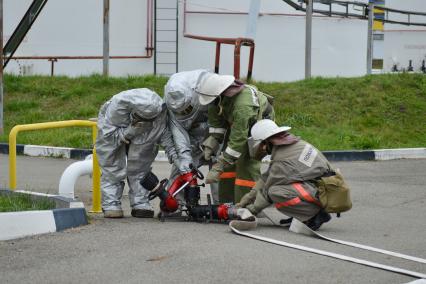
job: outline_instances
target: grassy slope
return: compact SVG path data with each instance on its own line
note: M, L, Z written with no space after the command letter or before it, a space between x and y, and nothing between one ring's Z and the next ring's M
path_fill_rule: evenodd
M274 96L278 124L286 124L293 127L293 132L316 145L322 150L391 148L408 147L424 147L426 143L426 76L418 74L398 74L361 77L357 78L334 78L330 79L316 78L310 80L288 83L255 83L261 90ZM7 142L10 129L15 125L42 122L96 117L99 107L113 95L123 90L142 87L150 88L162 95L167 78L159 78L151 76L120 78L106 78L97 75L77 78L55 77L20 77L7 75L5 79L5 101L4 110L5 134L0 137L0 141ZM19 134L17 143L26 144L49 145L89 148L91 144L91 133L89 129L74 128L24 132Z

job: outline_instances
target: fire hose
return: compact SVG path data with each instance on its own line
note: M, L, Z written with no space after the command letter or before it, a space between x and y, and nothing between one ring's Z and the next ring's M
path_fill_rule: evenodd
M142 186L151 191L149 199L160 198L160 208L163 213L171 213L176 211L180 205L175 196L184 189L185 207L184 211L187 213L187 220L194 221L230 221L229 226L232 231L239 235L266 242L334 258L405 275L426 279L426 274L421 273L357 258L331 252L294 244L244 232L238 229L237 223L241 226L241 221L238 221L237 209L232 204L226 204L212 205L208 195L208 205L199 205L200 193L199 186L196 180L205 178L199 170L192 167L191 172L177 177L170 187L166 190L167 179L163 179L160 183L154 174L150 173L141 181ZM384 254L421 263L426 263L426 259L411 256L355 243L330 238L312 231L306 225L294 218L290 227L290 231L305 234L336 243ZM246 228L253 228L256 226L247 226ZM257 223L243 221L242 223Z
M235 226L235 221L231 221L229 224L231 231L238 235L244 236L250 238L269 243L291 248L316 254L334 258L367 266L414 277L426 279L426 274L421 273L378 263L331 252L300 245L290 243L240 231ZM326 237L315 232L296 219L294 217L289 230L299 233L302 233L316 236L322 239L346 245L360 248L385 254L400 258L408 259L417 262L426 263L425 259L410 256L394 252L384 250L349 242L334 239Z

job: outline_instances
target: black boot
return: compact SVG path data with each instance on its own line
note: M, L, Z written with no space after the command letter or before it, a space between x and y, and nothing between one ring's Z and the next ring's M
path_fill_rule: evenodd
M281 224L279 225L288 226L291 224L291 223L293 219L293 217L291 217L287 219L281 219L279 223Z
M154 211L147 209L133 209L131 210L131 214L133 217L142 218L153 218L154 216Z
M323 209L321 209L316 215L307 221L304 222L308 227L314 231L318 230L321 226L322 224L327 222L330 221L331 217L332 216Z

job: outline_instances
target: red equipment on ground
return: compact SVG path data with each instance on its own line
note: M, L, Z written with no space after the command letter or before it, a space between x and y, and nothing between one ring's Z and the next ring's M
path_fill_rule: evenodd
M193 221L224 221L237 218L236 213L236 208L230 204L225 204L215 205L211 204L211 200L210 195L207 195L208 205L199 205L200 195L200 186L204 186L204 184L198 184L198 179L203 179L204 177L200 171L194 167L190 167L192 168L191 172L180 175L175 179L167 190L166 187L168 182L167 178L158 183L158 179L153 173L149 173L140 183L147 189L151 191L149 195L150 200L159 197L161 201L160 206L161 211L159 216L160 220L164 221L166 217L173 216L179 209L186 214L185 219ZM185 202L184 204L180 204L176 197L182 190Z

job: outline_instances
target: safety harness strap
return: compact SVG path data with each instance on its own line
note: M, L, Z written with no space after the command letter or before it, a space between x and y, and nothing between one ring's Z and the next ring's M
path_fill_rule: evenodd
M224 172L220 174L220 179L227 179L236 178L236 172Z
M321 207L322 207L321 203L312 197L303 187L301 183L292 183L292 185L298 192L303 199L304 200L308 202L313 203Z

